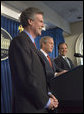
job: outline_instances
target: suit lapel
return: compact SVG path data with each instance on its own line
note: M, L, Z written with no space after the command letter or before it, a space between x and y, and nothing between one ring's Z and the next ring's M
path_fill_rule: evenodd
M28 45L29 44L31 49L35 51L36 51L36 48L34 44L31 40L29 36L24 32L21 33L21 34L25 40L27 43L28 41Z
M40 50L39 53L40 56L43 60L43 62L44 60L46 64L50 65L49 62L45 56Z
M68 64L65 59L64 60L62 56L60 56L60 58L66 66L70 68Z
M53 62L52 64L52 68L49 63L49 62L45 56L41 51L39 51L39 55L38 55L42 60L44 63L46 67L47 65L49 69L52 70L53 73ZM51 61L52 63L52 60Z

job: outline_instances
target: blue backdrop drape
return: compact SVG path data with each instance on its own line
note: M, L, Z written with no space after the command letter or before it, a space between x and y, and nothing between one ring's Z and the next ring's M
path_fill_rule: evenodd
M1 113L11 113L11 104L12 92L12 88L11 75L9 63L9 60L7 59L3 61L1 61ZM58 55L58 51L57 47L59 42L64 42L64 39L62 34L63 30L59 28L53 28L55 29L51 29L44 31L42 31L42 35L37 38L36 39L35 41L38 49L40 49L39 41L41 37L45 36L45 35L53 37L54 41L54 48L52 54L49 55L53 58L57 56ZM18 26L20 25L19 22L16 21L3 16L1 16L1 27L7 31L12 37L13 39L18 33Z
M7 59L3 61L1 61L1 113L10 113L11 111L11 104L12 90L11 74L10 70L9 61L9 60ZM16 36L18 34L18 30L19 22L9 19L3 16L1 16L1 27L7 31L12 37L12 38Z

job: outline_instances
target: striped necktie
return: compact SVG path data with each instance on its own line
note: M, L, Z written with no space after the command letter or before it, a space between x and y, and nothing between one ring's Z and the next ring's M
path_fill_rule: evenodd
M52 67L52 63L50 58L48 54L47 56L48 60L51 67Z
M71 67L70 63L67 57L65 57L65 59L71 69Z

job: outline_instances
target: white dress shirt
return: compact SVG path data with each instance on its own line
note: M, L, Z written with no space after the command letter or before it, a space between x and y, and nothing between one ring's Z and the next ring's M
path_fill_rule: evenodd
M62 56L66 61L68 64L71 69L71 67L70 63L67 57L66 56Z

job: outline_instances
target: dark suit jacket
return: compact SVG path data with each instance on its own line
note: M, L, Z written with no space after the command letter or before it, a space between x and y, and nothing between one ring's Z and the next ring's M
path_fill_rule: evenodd
M31 40L27 35L26 33L22 32L18 35L18 36L14 38L11 42L9 50L9 58L10 66L12 77L13 97L12 95L13 107L13 112L20 113L32 113L45 112L44 107L48 101L49 100L48 93L47 85L46 80L45 72L40 60L38 56L38 52Z
M63 69L58 68L55 64L52 58L51 60L52 64L52 68L50 65L48 60L42 52L40 50L39 55L42 59L42 63L45 65L43 65L45 69L46 73L47 80L49 88L50 88L50 82L53 77L54 77L54 73L57 72L63 71L61 70Z
M58 57L54 59L55 64L60 68L64 70L70 70L75 67L71 60L68 58L69 62L70 62L71 68L69 66L65 59L63 59L63 58L60 54Z

